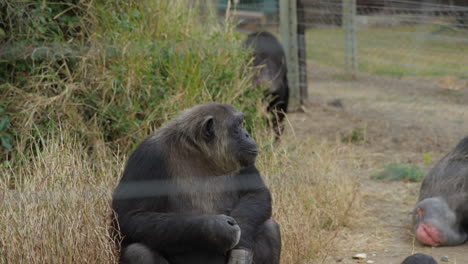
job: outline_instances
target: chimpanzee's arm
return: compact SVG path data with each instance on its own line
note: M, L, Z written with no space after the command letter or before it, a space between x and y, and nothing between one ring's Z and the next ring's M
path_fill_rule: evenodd
M139 242L161 252L170 253L181 253L194 250L206 250L215 252L224 253L234 246L233 238L233 234L231 229L224 232L217 232L229 225L223 225L222 221L229 221L228 216L219 215L215 216L211 215L199 215L168 213L160 213L139 211L130 212L123 216L119 217L120 229L129 241Z
M114 193L113 208L117 216L118 228L124 237L122 242L123 246L133 243L142 243L153 249L168 253L176 253L199 249L224 253L232 248L238 241L240 229L232 217L224 215L211 215L191 213L174 213L168 207L166 191L171 191L167 184L155 184L156 180L147 182L121 182Z
M238 223L241 229L241 237L240 241L236 246L236 248L245 248L253 250L256 234L262 224L271 217L272 212L271 199L271 195L263 181L257 169L253 166L242 170L241 171L238 176L240 199L230 214Z

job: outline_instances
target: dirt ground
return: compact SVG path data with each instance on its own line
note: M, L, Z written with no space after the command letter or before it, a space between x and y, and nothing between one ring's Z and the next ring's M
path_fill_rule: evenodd
M466 81L443 77L425 78L401 78L379 77L361 74L355 79L349 78L339 70L322 66L309 62L309 100L306 104L305 113L291 113L289 119L298 137L311 136L319 140L338 140L359 128L364 140L355 144L362 152L365 162L359 171L361 188L363 195L362 211L355 224L343 229L338 238L339 251L330 253L325 263L364 263L387 264L400 263L406 256L419 252L431 255L440 263L468 263L468 244L460 246L434 248L423 246L413 239L411 228L411 213L418 196L420 183L390 182L371 180L370 175L381 170L382 166L393 162L416 164L428 170L432 166L460 140L468 134L468 85ZM366 253L369 258L360 262L351 258L357 253ZM448 262L441 262L442 256L448 256ZM329 103L337 99L341 102L334 105Z

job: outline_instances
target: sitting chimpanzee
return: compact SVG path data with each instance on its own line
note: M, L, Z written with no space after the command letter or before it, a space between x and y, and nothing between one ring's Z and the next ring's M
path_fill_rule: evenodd
M276 264L280 261L281 241L279 227L270 217L272 212L270 193L254 164L258 152L256 143L242 126L244 116L230 105L215 103L209 103L191 108L163 126L153 135L144 140L129 157L121 180L114 192L112 206L115 213L113 224L115 230L119 230L123 238L121 242L121 263L222 264L226 263L233 264Z

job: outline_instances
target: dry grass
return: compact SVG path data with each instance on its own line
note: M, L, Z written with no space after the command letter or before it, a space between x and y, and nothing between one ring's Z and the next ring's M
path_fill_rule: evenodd
M283 139L282 144L273 151L262 156L259 163L259 168L270 187L274 198L274 219L279 222L282 232L283 245L282 258L282 263L322 263L329 252L333 251L335 244L334 240L341 227L349 225L352 221L352 217L360 206L360 194L358 190L357 177L351 173L359 164L358 156L352 146L339 143L315 142L310 139L297 140L289 137Z
M37 142L36 147L47 141L47 146L36 155L28 156L24 165L13 168L0 167L0 191L1 195L0 204L0 263L115 263L115 249L108 237L108 227L110 211L109 202L111 190L121 170L121 160L111 153L101 150L99 155L92 157L86 154L85 149L74 138L68 137L68 133L64 132L57 136L51 136L42 142ZM11 189L14 181L15 190Z
M116 183L123 168L123 158L103 148L97 153L88 155L81 143L62 130L59 134L51 135L34 145L38 147L47 141L42 150L37 149L37 154L26 157L24 165L13 168L0 168L0 189L2 196L0 204L0 263L116 263L116 250L109 238L110 192ZM360 196L356 189L355 176L349 173L356 165L356 154L350 146L340 144L320 143L309 140L298 141L286 137L278 147L264 146L258 165L271 189L274 196L274 217L282 228L283 244L282 263L321 263L328 253L334 249L334 239L341 227L349 224L353 213L359 205ZM9 189L14 184L15 190Z

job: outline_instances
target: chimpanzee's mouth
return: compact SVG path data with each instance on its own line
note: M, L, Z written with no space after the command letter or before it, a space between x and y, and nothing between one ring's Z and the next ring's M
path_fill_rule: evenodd
M428 225L424 224L420 224L417 229L416 232L416 236L419 241L424 244L435 247L441 245L441 241L439 237L439 233L437 229L435 227Z
M244 153L252 155L257 155L258 154L258 150L257 149L251 150L253 149L247 149L249 150L244 150Z

